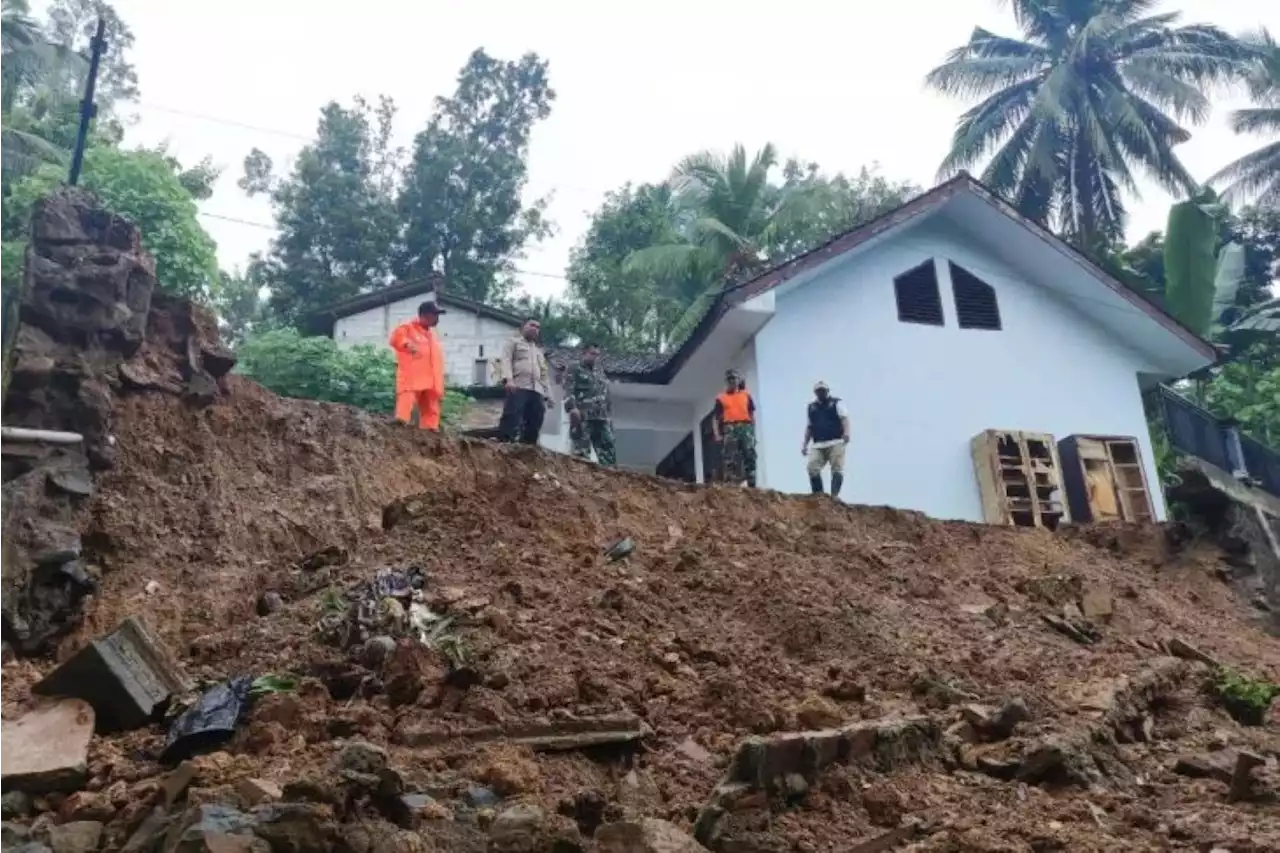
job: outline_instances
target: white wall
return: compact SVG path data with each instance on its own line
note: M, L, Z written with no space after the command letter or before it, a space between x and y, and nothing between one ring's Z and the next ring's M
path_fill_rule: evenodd
M498 374L494 363L500 356L502 347L506 340L515 335L518 327L445 304L446 313L440 317L438 329L441 334L445 358L447 384L463 386L476 384L475 362L482 357L488 364L484 384L497 384ZM336 320L333 337L340 345L349 346L364 344L385 348L391 331L396 326L416 316L417 308L425 297L417 296Z
M824 379L849 410L852 434L842 498L851 503L878 504L920 510L934 517L982 521L981 504L970 453L970 438L986 428L1047 431L1059 439L1075 433L1130 435L1140 439L1158 518L1165 515L1135 373L1149 369L1141 356L1102 332L1062 298L1022 278L969 239L935 221L837 265L813 281L777 296L777 314L754 339L759 378L747 380L759 405L761 485L787 492L807 492L807 477L799 450L814 381ZM932 257L936 259L946 327L905 324L897 320L892 278ZM947 261L951 259L996 288L1003 327L1002 331L962 330L957 326Z

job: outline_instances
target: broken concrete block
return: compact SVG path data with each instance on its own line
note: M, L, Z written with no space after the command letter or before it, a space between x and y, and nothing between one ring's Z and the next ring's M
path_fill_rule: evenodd
M88 744L94 732L95 709L80 699L66 699L35 708L16 720L5 724L0 735L0 763L2 767L2 784L6 791L19 790L31 793L77 790L86 781Z
M629 821L606 824L598 829L595 836L598 850L602 853L705 853L705 848L677 826L664 820L653 818L645 818L634 822Z
M263 803L278 801L282 799L283 795L281 787L275 783L268 780L253 778L240 779L236 784L236 791L249 808Z
M94 853L99 846L103 832L103 823L96 821L74 821L50 827L48 831L48 844L54 853Z
M35 685L33 692L42 695L72 696L89 702L95 710L98 730L102 732L136 728L146 725L160 713L173 694L185 691L186 684L172 657L135 617L130 617L106 637L95 640Z
M676 747L678 751L690 759L698 763L705 764L710 764L714 761L714 756L691 737L688 737Z
M1092 622L1109 622L1114 614L1114 600L1110 589L1104 586L1098 586L1087 589L1082 596L1080 603L1080 608L1085 618Z

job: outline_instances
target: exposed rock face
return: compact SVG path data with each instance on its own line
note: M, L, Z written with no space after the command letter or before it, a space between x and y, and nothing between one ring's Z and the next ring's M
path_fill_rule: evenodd
M1257 610L1259 621L1273 633L1280 635L1280 498L1238 482L1225 472L1200 460L1186 460L1178 470L1179 484L1169 491L1170 500L1182 503L1191 513L1190 527L1194 533L1214 539L1227 555L1225 577Z
M234 366L234 356L219 343L213 316L190 303L158 292L154 260L141 246L139 230L129 221L104 211L87 191L68 187L36 205L27 255L21 303L4 405L4 423L8 426L75 432L85 436L81 445L8 444L3 461L3 637L19 654L38 654L79 622L84 598L98 588L94 554L83 554L79 533L93 490L92 472L114 466L117 450L112 427L117 394L143 389L180 393L198 404L208 404L218 393L217 379Z

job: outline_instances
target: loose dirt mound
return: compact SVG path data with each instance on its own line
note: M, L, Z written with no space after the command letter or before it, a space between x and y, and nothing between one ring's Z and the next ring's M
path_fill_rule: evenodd
M747 798L717 830L715 845L732 850L844 850L915 817L932 827L911 849L973 851L1280 850L1280 810L1272 799L1228 804L1225 782L1173 773L1179 756L1226 760L1234 750L1276 751L1276 727L1242 728L1201 694L1208 668L1169 660L1163 642L1175 637L1256 676L1280 682L1280 642L1251 626L1230 591L1213 576L1217 555L1189 547L1174 553L1160 528L1049 533L933 521L910 513L613 473L540 451L424 435L347 408L282 400L233 377L226 398L201 410L163 392L123 396L116 411L117 466L100 476L85 536L87 552L103 571L103 586L82 629L62 643L60 659L129 615L141 615L198 679L289 672L305 677L299 693L262 699L225 752L199 758L190 801L236 801L239 779L272 779L300 798L334 783L331 760L350 739L382 745L413 789L432 794L445 808L420 833L439 849L483 849L491 794L572 816L583 831L623 815L661 817L691 829L744 737L921 715L948 733L930 750L826 769L768 798ZM342 592L383 568L421 567L430 611L456 619L429 648L412 637L374 661L358 637L334 640L334 612L343 625ZM140 817L128 804L160 777L164 727L158 727L95 740L89 787L116 800L108 838L121 837ZM642 744L538 753L501 738L606 715L636 715L652 732ZM28 701L29 686L53 664L14 662L4 668L6 717ZM985 712L1017 698L1030 718L992 734ZM1090 619L1064 634L1042 617L1069 622L1081 600ZM622 535L635 545L629 557L612 560L601 549ZM1274 758L1261 779L1274 790Z

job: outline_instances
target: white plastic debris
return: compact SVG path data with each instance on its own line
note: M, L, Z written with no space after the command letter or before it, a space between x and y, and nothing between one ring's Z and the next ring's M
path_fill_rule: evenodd
M144 587L146 595L154 595L160 588L159 582L155 580L149 580Z

